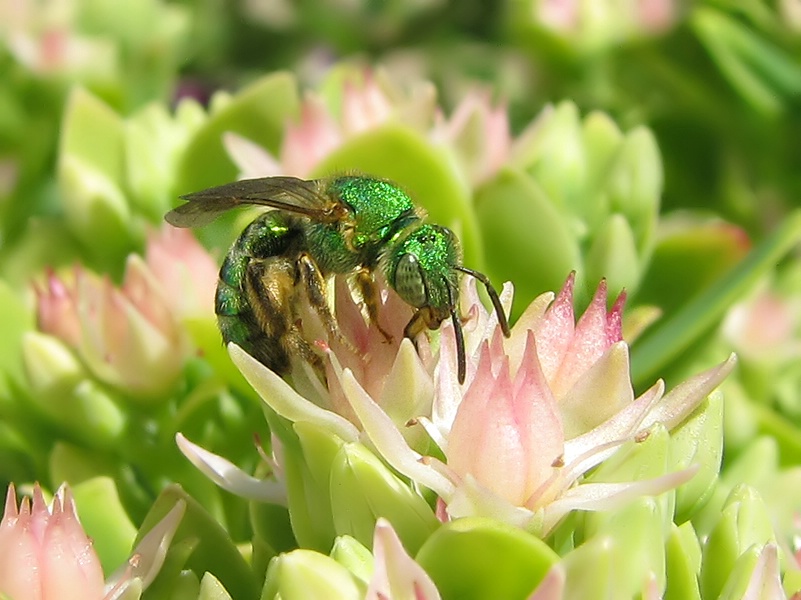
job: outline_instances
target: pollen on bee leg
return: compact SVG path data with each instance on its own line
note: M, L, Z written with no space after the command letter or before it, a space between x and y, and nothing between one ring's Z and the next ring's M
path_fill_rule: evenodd
M330 350L330 346L327 341L326 341L322 339L316 339L313 343L314 346L318 349L323 352L327 352Z

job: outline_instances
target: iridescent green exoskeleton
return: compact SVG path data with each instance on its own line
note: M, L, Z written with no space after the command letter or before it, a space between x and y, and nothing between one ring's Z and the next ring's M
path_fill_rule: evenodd
M315 180L303 180L292 177L272 177L239 181L182 196L188 202L172 210L164 218L176 227L192 227L207 224L222 212L241 205L260 205L272 208L254 220L235 241L221 268L215 309L224 342L234 342L277 373L287 373L292 355L297 355L319 367L322 361L303 334L298 313L299 302L307 302L318 315L331 336L344 339L327 301L326 282L331 275L349 275L362 297L369 320L378 327L378 291L374 277L377 271L414 312L403 334L413 340L426 328L435 329L450 316L456 335L459 383L465 382L466 360L461 323L457 312L460 273L470 274L485 285L505 335L509 335L508 322L497 293L485 275L462 266L458 240L448 228L422 222L424 214L396 184L367 176L342 176Z

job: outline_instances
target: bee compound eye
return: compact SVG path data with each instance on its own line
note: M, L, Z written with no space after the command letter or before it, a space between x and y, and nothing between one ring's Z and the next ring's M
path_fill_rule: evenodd
M395 290L405 302L417 308L427 305L427 295L425 283L422 270L416 257L412 254L406 254L399 260L394 276L395 286Z

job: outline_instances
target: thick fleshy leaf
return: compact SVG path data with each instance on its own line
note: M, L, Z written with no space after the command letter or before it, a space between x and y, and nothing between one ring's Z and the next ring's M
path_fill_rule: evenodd
M514 282L517 290L518 305L514 312L518 312L532 299L544 291L558 288L563 281L565 274L582 265L579 250L563 218L555 207L552 199L523 172L506 167L490 182L477 191L475 202L477 219L484 239L493 241L485 249L488 268L494 279ZM524 219L520 215L537 215L537 219Z
M181 561L185 562L185 566L196 573L213 572L233 598L238 600L257 597L258 587L250 567L236 547L227 532L218 521L208 514L200 504L176 485L170 485L160 494L142 524L138 538L140 542L144 540L143 532L147 532L179 503L185 505L185 513L173 539L171 548L182 554Z
M702 568L700 574L702 597L718 597L723 590L729 576L735 571L738 558L742 553L766 543L775 541L775 534L768 510L758 493L752 488L746 485L740 485L732 491L716 525L710 533L704 547Z
M181 157L176 188L178 192L184 193L214 186L236 179L237 169L228 157L223 145L223 134L230 131L238 133L271 151L276 152L287 120L295 118L299 110L299 100L294 77L287 73L275 73L262 78L242 90L223 107L213 113L194 136Z
M389 179L399 184L410 194L414 201L428 211L430 221L448 227L456 227L463 247L465 264L476 269L483 269L483 250L476 220L470 205L466 182L460 179L445 155L414 129L397 123L388 123L347 140L341 147L329 154L315 170L317 176L339 173L344 169L353 169Z
M521 530L488 519L468 518L446 524L430 537L416 556L416 560L432 578L443 598L460 598L465 600L495 598L525 598L536 588L559 558L543 541Z
M278 600L290 598L298 600L315 600L326 598L341 600L363 600L365 591L362 586L344 567L328 556L308 550L300 549L277 557L270 565L260 600Z
M423 498L411 489L365 448L358 444L345 444L341 449L331 466L331 500L333 517L338 535L348 534L368 546L373 535L378 517L385 519L397 531L405 546L412 553L416 552L427 538L435 531L439 523L434 513Z
M671 530L665 546L666 558L665 572L667 586L665 591L664 600L701 600L698 578L702 557L700 543L690 522L686 522L680 526L671 525Z

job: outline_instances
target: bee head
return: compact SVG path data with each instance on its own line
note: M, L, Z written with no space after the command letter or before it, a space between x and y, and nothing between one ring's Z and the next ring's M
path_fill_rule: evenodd
M423 225L413 231L404 239L391 258L390 284L404 301L413 307L419 309L426 308L430 315L428 326L435 329L451 313L458 299L458 274L456 268L460 265L461 259L458 241L453 233L449 229L434 225Z
M468 274L484 284L498 317L499 323L505 336L510 336L509 324L498 295L485 275L462 266L458 241L453 232L446 228L434 225L422 225L406 237L390 258L389 281L391 286L405 302L418 310L407 327L406 334L412 338L422 330L421 324L435 330L448 316L452 320L456 342L458 375L459 383L464 383L466 375L466 360L463 333L458 311L458 281L460 273Z

